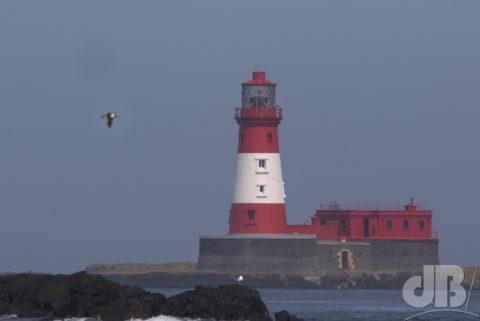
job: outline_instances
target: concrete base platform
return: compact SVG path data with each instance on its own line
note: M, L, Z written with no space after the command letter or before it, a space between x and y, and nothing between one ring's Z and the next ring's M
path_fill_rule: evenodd
M314 276L324 273L337 271L372 272L419 271L423 269L423 265L432 264L439 264L438 245L438 239L422 240L347 240L343 242L335 239L327 240L318 240L312 235L234 235L236 236L213 237L200 237L200 249L197 270L201 271L224 272L278 272L288 274L296 274L306 276Z

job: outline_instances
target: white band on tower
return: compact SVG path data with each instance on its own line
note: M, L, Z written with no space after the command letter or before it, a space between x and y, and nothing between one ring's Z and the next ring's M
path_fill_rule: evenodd
M281 167L280 154L276 153L239 153L237 156L237 167L233 198L233 203L284 203L285 193Z

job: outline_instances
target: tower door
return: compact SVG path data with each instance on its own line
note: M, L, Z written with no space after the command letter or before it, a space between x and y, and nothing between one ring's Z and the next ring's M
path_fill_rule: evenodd
M341 255L341 259L342 269L347 269L348 267L348 252L346 251L342 251Z
M364 237L369 237L369 219L364 219Z

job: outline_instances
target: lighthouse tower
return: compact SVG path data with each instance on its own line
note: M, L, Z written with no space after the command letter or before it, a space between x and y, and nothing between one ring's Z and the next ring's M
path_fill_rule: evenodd
M239 125L239 132L237 166L232 206L230 212L229 225L229 234L287 234L284 185L282 175L277 128L282 118L282 109L276 105L275 95L276 84L265 79L265 72L253 72L253 79L242 84L242 108L235 108L235 119Z

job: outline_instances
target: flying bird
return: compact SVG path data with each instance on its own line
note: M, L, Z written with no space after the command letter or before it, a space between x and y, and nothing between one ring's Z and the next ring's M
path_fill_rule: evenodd
M109 112L111 113L107 113L101 116L101 118L106 118L107 120L107 125L109 129L112 125L113 121L114 118L119 117L120 117L120 114L118 113Z

